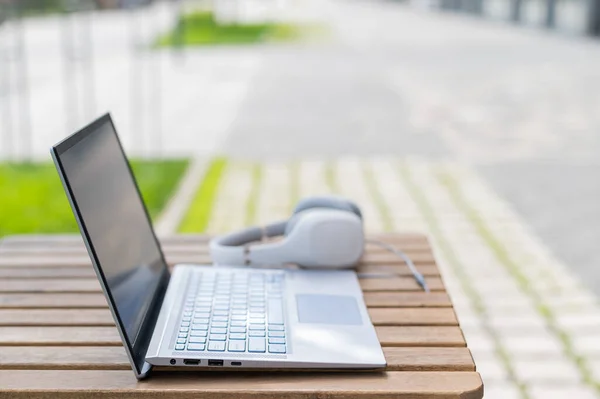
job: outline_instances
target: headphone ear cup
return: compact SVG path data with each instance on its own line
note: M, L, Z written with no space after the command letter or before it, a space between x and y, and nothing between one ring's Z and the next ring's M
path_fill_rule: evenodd
M304 212L293 214L287 222L286 225L284 232L284 236L288 236L294 229L295 227L300 221L304 215Z
M356 203L344 197L330 195L332 196L316 196L303 199L297 204L294 210L294 215L310 209L319 208L333 209L351 212L357 215L362 220L362 214L360 209Z
M293 216L286 228L286 237L284 241L289 255L288 259L291 263L295 263L303 267L316 268L347 268L354 267L360 258L364 248L364 233L361 219L353 213L336 209L319 208L303 211Z

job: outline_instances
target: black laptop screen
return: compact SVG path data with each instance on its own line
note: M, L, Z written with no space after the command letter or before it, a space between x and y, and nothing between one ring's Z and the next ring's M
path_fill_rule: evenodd
M162 254L157 243L145 208L110 117L102 118L55 147L55 155L58 159L74 208L79 217L82 234L87 233L88 243L108 290L109 298L130 346L135 348L138 335L166 270Z

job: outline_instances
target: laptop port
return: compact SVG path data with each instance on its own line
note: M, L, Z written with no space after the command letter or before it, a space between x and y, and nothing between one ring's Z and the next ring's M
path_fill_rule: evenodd
M224 362L223 360L217 360L211 359L209 360L208 361L208 366L223 366Z
M236 361L232 361L231 364L231 366L241 366L242 364L242 362Z
M199 359L184 359L183 361L185 365L199 365L200 361Z

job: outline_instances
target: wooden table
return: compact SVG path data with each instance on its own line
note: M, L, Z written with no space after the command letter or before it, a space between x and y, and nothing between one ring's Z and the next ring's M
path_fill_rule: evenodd
M419 235L386 235L380 237L406 251L427 279L431 293L422 292L401 260L377 247L368 247L359 272L395 272L402 276L361 280L364 296L381 342L388 364L386 372L353 372L339 373L188 371L155 370L149 379L141 382L135 379L81 239L77 236L23 236L9 237L0 242L0 397L53 398L139 397L174 398L224 397L233 398L317 397L454 398L483 398L483 385L465 341L426 238ZM207 236L172 236L161 240L169 263L193 262L208 263Z

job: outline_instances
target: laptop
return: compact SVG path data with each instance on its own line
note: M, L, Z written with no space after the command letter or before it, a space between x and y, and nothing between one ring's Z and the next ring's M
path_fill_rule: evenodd
M172 366L188 368L275 369L381 369L386 362L374 328L369 318L356 275L353 271L314 271L290 269L242 268L205 265L180 264L169 270L130 166L110 116L106 114L84 128L52 147L51 152L90 257L137 378L145 378L154 366Z

